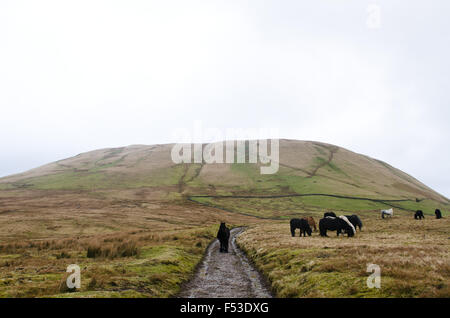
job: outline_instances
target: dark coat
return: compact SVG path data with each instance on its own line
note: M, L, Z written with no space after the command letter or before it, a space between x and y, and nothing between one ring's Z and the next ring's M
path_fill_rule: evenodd
M323 236L327 236L327 230L333 231L337 231L337 237L343 230L345 234L346 232L349 238L355 235L353 228L344 220L338 217L324 217L326 218L322 218L319 222L319 227L320 235Z
M442 215L440 210L438 209L435 210L436 219L438 219L442 218Z
M415 219L424 219L423 211L421 210L417 210L414 216Z
M352 224L355 228L356 230L357 226L360 230L360 232L363 225L362 222L358 216L356 215L346 215L347 218Z
M301 237L303 233L303 235L305 238L307 233L310 237L312 232L310 225L306 219L291 219L290 222L290 228L292 237L296 236L295 235L295 231L297 228L300 229L300 235Z
M219 230L217 234L217 237L220 243L220 252L223 252L227 253L228 251L228 247L230 235L230 230L226 227L225 223L221 223Z
M333 212L325 212L324 214L324 218L329 216L330 217L337 217L335 213Z

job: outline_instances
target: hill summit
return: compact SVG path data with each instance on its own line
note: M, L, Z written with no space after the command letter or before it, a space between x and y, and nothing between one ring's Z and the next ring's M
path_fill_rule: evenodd
M448 206L449 200L411 176L382 161L365 156L334 145L319 142L290 140L281 139L279 143L279 170L275 174L263 175L259 173L261 164L239 163L225 164L187 163L175 164L171 159L171 150L174 144L154 145L135 145L124 147L95 150L39 167L20 174L0 178L0 190L12 190L17 189L93 191L112 190L143 191L159 193L163 199L189 197L210 199L249 197L318 195L337 196L334 198L363 198L388 202L410 202L405 206L398 207L413 210L419 203L428 202L430 206Z

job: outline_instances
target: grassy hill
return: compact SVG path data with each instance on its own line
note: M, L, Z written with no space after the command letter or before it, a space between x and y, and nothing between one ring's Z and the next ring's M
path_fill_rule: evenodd
M324 297L449 296L448 239L448 216L440 221L429 217L417 224L410 213L420 208L429 216L438 206L445 215L449 215L450 201L412 177L386 163L328 144L306 141L280 140L280 170L274 175L260 175L259 164L173 164L170 154L173 145L140 145L91 151L19 174L0 178L0 297L166 297L175 295L183 282L189 278L215 233L219 222L224 221L230 225L251 227L239 239L239 243L269 280L276 295L283 297ZM313 237L309 239L290 238L287 217L309 215L318 219L325 210L357 213L362 217L367 229L353 239ZM380 292L366 290L364 286L365 264L375 260L388 268L387 287ZM60 288L67 265L76 263L82 267L82 289L74 294ZM383 222L376 211L394 206L395 216ZM359 255L355 257L341 250L349 247Z
M98 192L114 192L126 190L130 193L137 193L143 189L147 189L160 199L170 200L188 198L200 203L264 217L280 215L287 216L298 208L309 209L329 209L355 211L360 210L373 210L391 207L407 210L423 209L427 213L432 213L438 206L445 211L450 201L411 176L381 161L335 146L317 142L286 140L280 140L280 149L279 172L272 175L260 175L258 164L175 164L171 161L170 152L173 145L158 145L150 146L138 145L119 148L103 149L81 154L69 159L61 160L20 174L0 179L0 189L6 190L23 189L48 190L74 190ZM286 196L276 200L273 196ZM246 200L242 200L242 196L247 196Z

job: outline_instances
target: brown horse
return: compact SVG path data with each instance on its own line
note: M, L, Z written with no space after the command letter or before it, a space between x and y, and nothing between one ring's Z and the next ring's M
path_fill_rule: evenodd
M303 219L307 220L309 225L310 225L311 228L314 228L315 233L317 231L316 224L316 223L312 217L304 217Z

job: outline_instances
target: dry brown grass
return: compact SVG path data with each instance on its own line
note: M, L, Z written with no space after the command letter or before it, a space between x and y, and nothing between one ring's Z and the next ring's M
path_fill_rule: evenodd
M165 297L175 294L182 282L188 279L211 239L216 226L222 221L232 224L240 225L262 221L249 217L241 216L189 203L146 200L146 196L152 189L138 189L139 194L132 192L121 192L113 198L94 193L67 191L23 191L19 193L15 191L0 192L0 297L38 297L45 296L94 297ZM82 270L82 290L74 293L67 293L59 288L68 264L79 264Z
M450 297L450 218L438 220L429 218L423 221L417 221L408 216L400 215L387 220L380 219L378 215L363 214L362 218L364 225L362 232L358 232L354 238L336 237L334 232L330 232L328 238L321 237L317 234L304 238L290 236L289 222L274 222L270 224L260 224L248 230L239 238L238 243L244 248L260 270L268 277L276 294L281 297ZM368 274L365 269L370 262L381 266L382 289L370 289L365 285Z
M121 242L117 244L113 244L103 245L98 243L91 245L87 246L87 258L96 258L101 257L108 258L129 257L134 256L139 254L140 250L135 241L128 241L124 242Z

